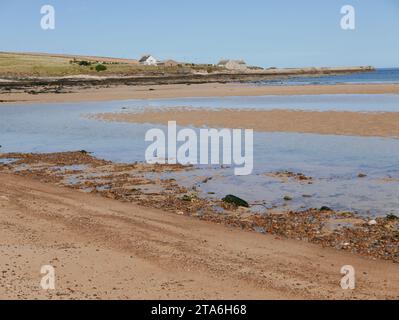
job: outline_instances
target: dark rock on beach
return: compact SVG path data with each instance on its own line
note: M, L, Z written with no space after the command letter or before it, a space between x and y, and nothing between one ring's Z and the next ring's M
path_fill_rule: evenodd
M233 204L237 206L246 207L248 208L249 206L248 202L240 198L233 195L228 195L222 199L222 201L228 203Z

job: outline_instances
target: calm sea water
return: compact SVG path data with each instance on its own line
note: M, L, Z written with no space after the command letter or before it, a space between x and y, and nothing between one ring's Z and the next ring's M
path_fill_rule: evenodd
M254 82L258 85L307 85L311 84L318 85L327 85L344 83L351 84L363 84L368 83L372 84L377 83L399 83L399 68L386 68L384 69L376 69L375 71L362 73L357 73L345 75L332 76L302 77L294 77L286 79L274 80L268 80Z
M255 133L254 142L254 172L251 176L235 177L232 168L209 167L197 169L189 173L178 173L176 179L189 187L195 185L206 197L210 191L219 198L231 193L241 197L251 202L264 201L269 207L276 206L297 209L327 205L336 209L349 210L372 215L399 214L399 139L290 133ZM260 97L201 98L191 99L140 100L94 103L18 105L0 106L0 152L54 152L86 149L98 157L118 162L144 161L144 155L147 144L144 140L146 130L156 127L167 129L159 125L103 122L85 118L85 115L103 112L122 112L138 110L149 107L160 108L178 106L221 108L231 107L238 108L273 108L277 105L281 108L358 110L362 111L379 110L399 111L399 95L379 95L371 96L353 95L347 96L338 95L334 96ZM315 178L315 182L310 185L303 185L296 182L283 183L269 177L264 173L285 170L304 173ZM291 196L294 200L287 204L282 200L285 195ZM206 184L201 182L208 176L215 177ZM359 172L367 174L366 178L356 178ZM387 178L392 178L389 183L383 180ZM302 197L309 194L312 198Z
M282 96L248 96L222 97L194 98L137 100L128 101L123 104L127 111L136 110L137 108L166 107L172 108L177 107L208 108L255 109L263 110L280 109L303 110L328 111L329 110L366 112L373 111L388 111L395 112L399 111L399 94L339 94L327 95L304 95Z

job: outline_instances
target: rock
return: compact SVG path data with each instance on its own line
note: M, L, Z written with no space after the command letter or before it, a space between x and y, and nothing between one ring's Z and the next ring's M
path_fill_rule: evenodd
M341 212L341 216L344 217L353 217L353 213L351 212Z
M249 206L248 202L240 198L233 195L226 195L222 200L223 202L233 204L237 206L246 207L248 208Z
M286 201L291 201L294 199L292 197L288 196L284 196L283 200L284 199Z
M186 194L181 198L184 201L186 201L190 202L197 198L197 196L193 194Z
M359 172L358 177L361 178L367 177L367 174L361 173L360 174Z
M329 212L334 211L332 209L327 206L322 206L319 211L331 211Z
M386 216L386 220L390 220L391 221L395 220L399 220L399 217L394 214L391 213Z
M368 225L372 226L373 225L377 225L377 221L375 220L370 220L368 223Z
M183 195L182 200L185 201L191 202L192 201L192 197L188 195Z

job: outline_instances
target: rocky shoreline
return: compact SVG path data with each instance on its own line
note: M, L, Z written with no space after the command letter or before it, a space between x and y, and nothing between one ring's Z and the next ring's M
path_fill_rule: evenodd
M175 179L161 179L161 173L193 169L189 166L172 165L149 165L141 163L127 164L118 164L95 158L83 150L75 152L40 154L22 154L18 153L0 154L0 172L18 175L36 179L46 183L51 183L123 202L129 202L151 208L155 208L181 215L189 216L260 233L270 234L280 237L300 240L376 259L381 259L399 262L399 218L393 215L375 219L358 216L351 212L336 212L327 207L310 209L299 212L277 210L255 213L241 204L246 202L224 201L235 198L230 196L219 200L201 198L195 190L189 190L179 185ZM303 178L300 174L291 173L296 177Z
M290 77L307 76L311 77L323 75L335 75L368 72L373 71L374 67L345 67L341 68L303 68L281 69L268 69L261 71L233 72L197 73L170 74L158 72L149 72L132 76L115 75L113 76L95 77L82 75L66 77L7 77L0 79L0 93L4 93L32 89L30 93L34 94L51 92L56 93L63 93L64 89L78 87L102 87L122 85L134 86L149 85L193 84L247 82L251 82L265 80L272 80L285 79Z

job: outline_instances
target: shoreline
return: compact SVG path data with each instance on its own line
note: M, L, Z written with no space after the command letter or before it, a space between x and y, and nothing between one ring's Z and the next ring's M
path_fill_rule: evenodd
M205 299L397 299L399 290L398 264L369 256L364 257L352 251L360 245L367 249L379 232L386 232L384 224L396 221L378 220L378 226L370 226L346 214L336 221L359 223L358 238L342 229L337 244L349 238L355 245L337 250L334 245L324 244L316 226L305 224L305 229L313 230L316 242L295 234L301 223L301 215L289 216L292 224L287 230L294 233L292 237L282 233L281 225L276 225L276 232L262 234L243 227L249 217L244 218L242 225L198 218L194 215L177 213L175 203L170 202L171 210L148 203L127 201L117 196L122 192L120 181L125 181L126 170L134 168L139 172L145 168L135 165L113 165L81 153L20 155L28 165L26 173L0 172L0 209L3 231L0 237L3 244L0 266L13 261L20 263L5 268L8 279L16 285L11 287L7 282L0 290L0 297L46 298L57 299L79 298L90 299L159 299L178 299L182 298ZM120 177L111 193L104 191L93 193L59 184L57 176L51 175L39 165L80 164L88 161L95 167ZM50 264L56 267L57 287L55 291L42 291L39 286L40 276L38 272L42 264ZM356 290L342 290L339 284L341 277L340 270L343 265L353 265L356 270ZM338 213L321 212L314 216L310 211L302 215L307 222L310 214L318 220L334 216ZM195 202L188 203L185 199L181 204L185 213ZM326 230L321 233L328 239L334 235ZM70 168L70 174L76 174L77 169ZM283 217L277 215L274 224ZM136 175L131 176L135 181L140 178ZM362 228L369 229L364 235ZM369 244L364 243L367 237Z
M17 90L6 91L0 87L0 105L28 103L52 103L114 101L140 99L190 98L193 97L212 97L245 96L288 95L311 95L334 94L399 94L399 84L350 84L316 85L278 86L258 86L246 84L234 83L225 84L217 83L209 83L205 84L185 84L130 86L97 86L68 88L58 89L60 88L37 87L35 91L30 91L23 87Z
M162 179L162 173L170 172L185 174L197 169L190 165L149 164L140 162L132 163L117 163L97 158L83 150L74 152L36 153L10 153L0 154L0 160L5 159L6 163L0 166L0 173L7 173L81 191L87 194L92 194L153 209L158 209L178 215L192 217L202 220L264 234L270 234L317 244L323 247L329 247L359 255L398 262L399 236L397 229L399 225L399 217L388 214L384 217L363 216L349 211L336 211L324 205L319 209L314 207L294 210L281 206L264 207L263 211L251 210L261 204L256 202L246 208L221 199L228 194L218 197L208 197L201 195L198 188L193 189L180 183L178 179ZM281 183L286 183L289 179L301 184L313 184L315 180L301 173L287 171L265 172L264 174ZM375 244L380 239L385 239L383 243ZM377 221L372 226L368 223L373 220ZM207 183L208 178L204 177L203 183ZM6 161L13 158L11 162Z

